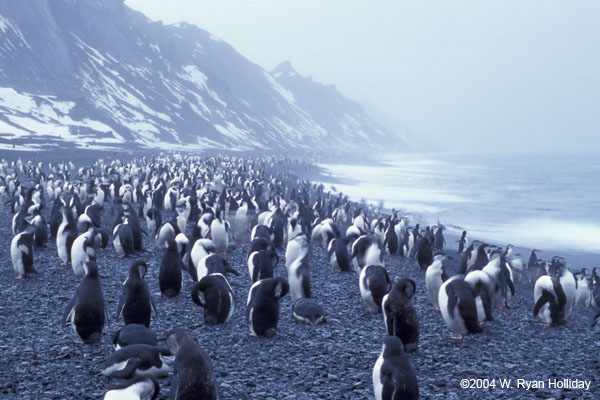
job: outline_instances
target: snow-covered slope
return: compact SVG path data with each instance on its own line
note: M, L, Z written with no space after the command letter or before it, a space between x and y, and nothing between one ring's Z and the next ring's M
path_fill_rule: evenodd
M203 30L188 24L164 25L126 7L121 0L31 0L26 6L20 1L0 2L0 146L13 143L30 146L65 145L88 147L140 146L167 149L194 148L318 150L328 148L343 151L370 146L403 149L404 145L399 138L373 121L358 104L344 97L331 86L325 86L297 74L287 62L271 73L250 62L227 44Z

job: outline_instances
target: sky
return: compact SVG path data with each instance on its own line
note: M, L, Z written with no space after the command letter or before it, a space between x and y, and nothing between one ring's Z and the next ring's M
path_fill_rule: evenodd
M269 70L288 59L298 72L326 84L334 84L345 95L360 102L369 104L443 150L488 153L600 153L600 1L514 0L458 1L346 0L125 0L127 5L167 24L183 21L195 24L226 41L248 59Z

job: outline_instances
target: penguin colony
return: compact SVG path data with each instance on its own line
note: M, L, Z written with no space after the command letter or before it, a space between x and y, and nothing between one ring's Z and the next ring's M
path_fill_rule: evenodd
M527 264L509 246L502 248L477 241L469 243L465 231L459 241L461 274L449 278L444 264L450 257L444 253L443 225L423 228L409 225L410 219L394 210L387 216L369 206L351 202L341 194L324 193L324 187L267 170L269 158L255 160L236 157L203 158L174 156L135 159L128 163L96 161L89 167L77 168L71 163L44 166L28 162L2 163L0 194L13 213L10 258L18 280L35 273L36 253L49 252L45 248L51 239L56 245L56 262L70 269L73 289L65 303L62 321L72 327L75 340L98 344L110 328L115 351L100 365L102 375L124 380L107 389L104 399L135 398L146 399L157 398L160 390L159 379L171 377L169 396L188 399L189 393L204 393L202 398L218 398L219 386L212 363L200 344L194 341L193 331L174 326L167 332L153 332L152 319L160 319L158 308L173 307L172 300L182 296L198 305L202 323L192 327L202 329L243 320L250 336L260 338L277 336L279 319L288 318L313 326L341 316L330 316L311 291L311 275L324 266L310 266L311 251L327 251L330 268L339 273L356 273L357 285L346 289L364 302L365 312L372 312L388 334L380 340L382 350L371 371L375 399L418 398L418 380L408 355L419 347L419 319L411 298L426 292L432 307L456 338L483 331L484 321L493 321L492 310L508 307L517 282L529 281L533 289L533 313L545 325L563 325L576 305L597 306L600 299L600 278L595 270L572 273L560 257L543 262L533 250ZM102 264L96 257L101 252L114 252L114 257L131 258L130 269L122 272L121 296L116 307L108 307L103 290ZM406 258L425 275L420 282L389 274L385 261L398 257ZM250 242L245 265L229 265L228 256L243 242ZM159 307L145 277L152 275L159 280ZM149 260L144 242L161 250L160 260ZM231 286L230 276L245 276L246 287ZM247 298L245 312L235 309L235 297ZM280 300L289 295L292 300L290 309L281 309ZM185 279L194 285L187 293L183 291Z

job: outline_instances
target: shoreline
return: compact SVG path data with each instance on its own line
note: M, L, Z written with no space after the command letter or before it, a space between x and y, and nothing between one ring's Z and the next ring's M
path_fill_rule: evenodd
M519 254L526 266L532 249L536 248L541 251L537 254L540 258L549 260L554 256L559 256L563 257L567 260L567 264L574 272L586 267L589 271L596 266L600 267L600 253L593 251L589 251L574 249L568 249L556 250L549 246L547 247L543 246L533 247L522 245L517 242L511 242L501 243L484 235L478 236L471 234L468 227L461 227L454 221L450 220L445 222L441 221L447 228L444 232L447 244L456 243L456 248L458 247L458 243L462 230L466 230L470 242L476 239L500 246L504 248L509 244L514 245L513 254L515 255ZM315 172L307 177L314 183L324 185L326 190L339 184L351 185L361 183L356 179L352 180L329 173L323 166L317 163ZM404 212L417 218L411 219L411 226L416 222L423 224L425 220L420 213L414 213L408 210ZM367 165L364 160L347 163L340 163L343 165L351 165L356 166ZM384 206L381 213L391 215L391 209ZM350 195L349 199L355 202L360 202L362 198L355 198ZM366 204L378 205L371 200ZM380 165L386 164L380 161Z

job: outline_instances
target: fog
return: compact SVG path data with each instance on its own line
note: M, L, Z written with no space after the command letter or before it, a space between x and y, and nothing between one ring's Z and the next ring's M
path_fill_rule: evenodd
M290 60L298 72L323 83L333 83L345 95L362 103L368 103L383 113L401 122L419 137L443 150L477 152L576 153L600 153L600 73L600 45L599 2L593 0L573 2L555 1L469 1L453 2L415 1L297 0L275 1L221 0L217 1L173 0L166 2L159 0L126 0L127 5L143 12L152 19L170 23L185 21L195 24L228 42L247 58L269 70L284 60Z

